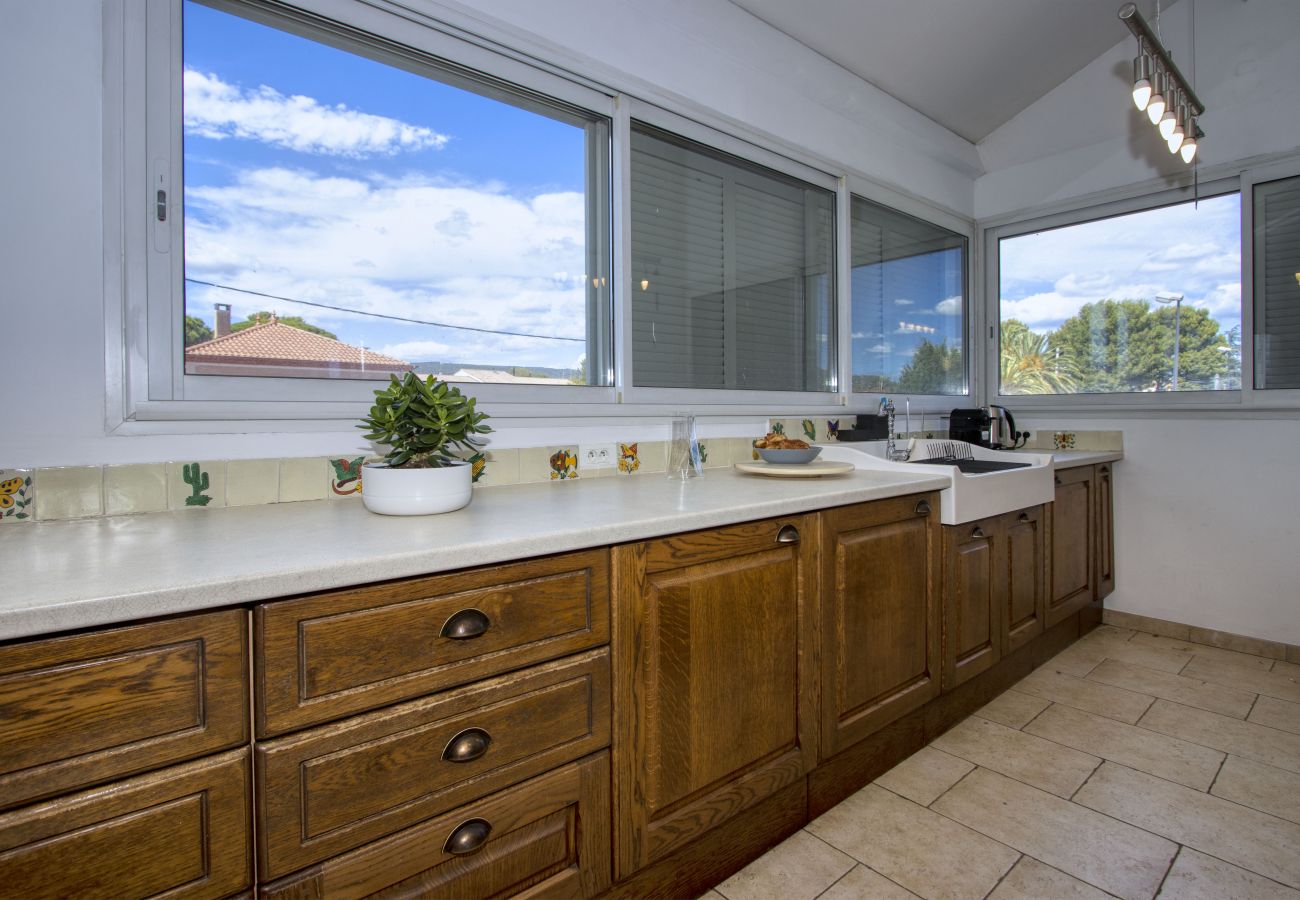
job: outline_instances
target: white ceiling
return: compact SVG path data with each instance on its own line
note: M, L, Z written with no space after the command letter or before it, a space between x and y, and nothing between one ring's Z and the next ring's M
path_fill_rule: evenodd
M1117 17L1120 0L805 0L731 0L744 9L970 141L977 142L1131 33Z

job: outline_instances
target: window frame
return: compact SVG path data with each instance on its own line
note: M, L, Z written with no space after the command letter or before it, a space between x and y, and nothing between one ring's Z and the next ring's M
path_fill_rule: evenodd
M1106 393L1033 395L1000 393L1000 239L1081 224L1192 201L1198 196L1196 187L1190 183L1171 188L1164 184L1155 189L1148 185L1082 199L1074 204L989 219L981 227L984 263L984 327L981 333L985 349L981 356L985 379L987 402L1005 405L1027 413L1113 414L1146 414L1154 411L1235 410L1260 406L1247 382L1247 372L1253 373L1253 340L1253 315L1246 300L1252 285L1249 270L1251 243L1247 223L1252 215L1245 191L1246 169L1230 173L1221 169L1199 184L1200 199L1241 192L1242 390L1134 393Z
M1243 386L1246 404L1250 407L1263 409L1288 408L1300 409L1300 389L1260 389L1255 387L1256 376L1254 354L1259 337L1256 333L1255 322L1263 307L1263 297L1255 294L1255 276L1258 263L1254 246L1255 190L1258 184L1291 178L1300 177L1300 154L1290 158L1248 169L1241 174L1243 229L1243 337L1242 342ZM1250 369L1246 368L1247 351L1250 355Z

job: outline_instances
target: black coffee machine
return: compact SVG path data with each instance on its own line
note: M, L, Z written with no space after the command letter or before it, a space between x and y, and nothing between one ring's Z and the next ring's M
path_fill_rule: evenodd
M950 440L961 441L992 449L1016 449L1021 435L1016 430L1013 415L1005 408L994 404L983 408L953 409L950 414L948 436Z

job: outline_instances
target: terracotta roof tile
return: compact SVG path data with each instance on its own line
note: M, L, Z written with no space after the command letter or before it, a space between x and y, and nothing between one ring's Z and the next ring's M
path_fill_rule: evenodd
M186 361L207 363L296 362L309 366L316 363L354 368L407 370L412 367L405 361L348 344L272 320L188 347L185 352Z

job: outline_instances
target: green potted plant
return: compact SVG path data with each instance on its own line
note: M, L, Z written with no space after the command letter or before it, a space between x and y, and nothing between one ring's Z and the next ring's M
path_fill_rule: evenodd
M471 464L455 456L456 451L474 452L482 443L475 437L493 430L482 423L489 416L475 409L475 398L464 396L459 389L430 375L424 379L409 371L401 380L395 374L386 388L375 391L375 404L358 427L367 431L365 438L390 448L383 461L364 465L362 498L366 507L372 512L388 515L420 515L453 511L469 504L472 494Z

